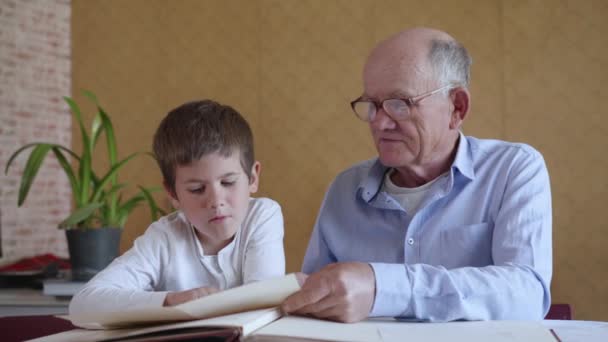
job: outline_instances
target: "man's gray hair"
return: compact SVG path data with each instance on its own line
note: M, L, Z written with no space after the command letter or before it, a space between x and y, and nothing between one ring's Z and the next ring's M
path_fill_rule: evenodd
M431 47L429 55L430 63L434 70L435 76L440 85L455 84L468 87L470 76L470 66L472 63L472 59L464 46L456 41L446 40L440 40L434 39L431 43Z

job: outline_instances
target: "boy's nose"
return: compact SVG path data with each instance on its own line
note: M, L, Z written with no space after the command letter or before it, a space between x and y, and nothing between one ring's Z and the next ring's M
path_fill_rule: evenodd
M211 201L210 208L215 209L219 208L224 206L224 202L222 201L213 201L212 203Z
M216 209L224 206L225 203L223 193L220 189L210 189L209 193L209 197L207 199L207 207L211 208L212 209Z

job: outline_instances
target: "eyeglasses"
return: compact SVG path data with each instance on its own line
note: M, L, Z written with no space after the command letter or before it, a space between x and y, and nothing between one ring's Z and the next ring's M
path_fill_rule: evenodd
M426 98L449 88L454 88L458 85L453 84L449 84L437 89L409 98L393 98L384 100L380 102L371 100L365 100L361 97L351 102L352 109L359 119L368 122L373 121L379 109L382 108L392 119L397 121L404 120L410 115L410 109Z

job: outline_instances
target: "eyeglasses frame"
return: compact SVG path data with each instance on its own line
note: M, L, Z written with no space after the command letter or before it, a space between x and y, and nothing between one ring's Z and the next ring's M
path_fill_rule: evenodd
M375 113L373 114L374 118L380 108L384 109L387 114L395 121L401 121L407 118L397 119L392 116L386 109L384 106L385 101L392 100L401 100L405 102L411 112L411 109L424 99L442 91L446 89L453 89L458 87L461 85L450 83L434 90L411 97L407 98L389 98L381 101L365 100L364 101L362 96L350 102L351 108L358 119L367 122L373 121L373 118L369 117L368 120L363 119L357 113L355 109L356 103L361 102L368 102L374 104L375 108Z

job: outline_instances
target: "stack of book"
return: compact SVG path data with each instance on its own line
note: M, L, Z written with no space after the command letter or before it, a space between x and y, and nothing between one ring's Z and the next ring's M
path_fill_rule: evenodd
M83 281L78 281L72 280L70 271L60 271L57 278L47 278L43 280L43 294L48 296L65 297L71 297L83 287L87 283Z

